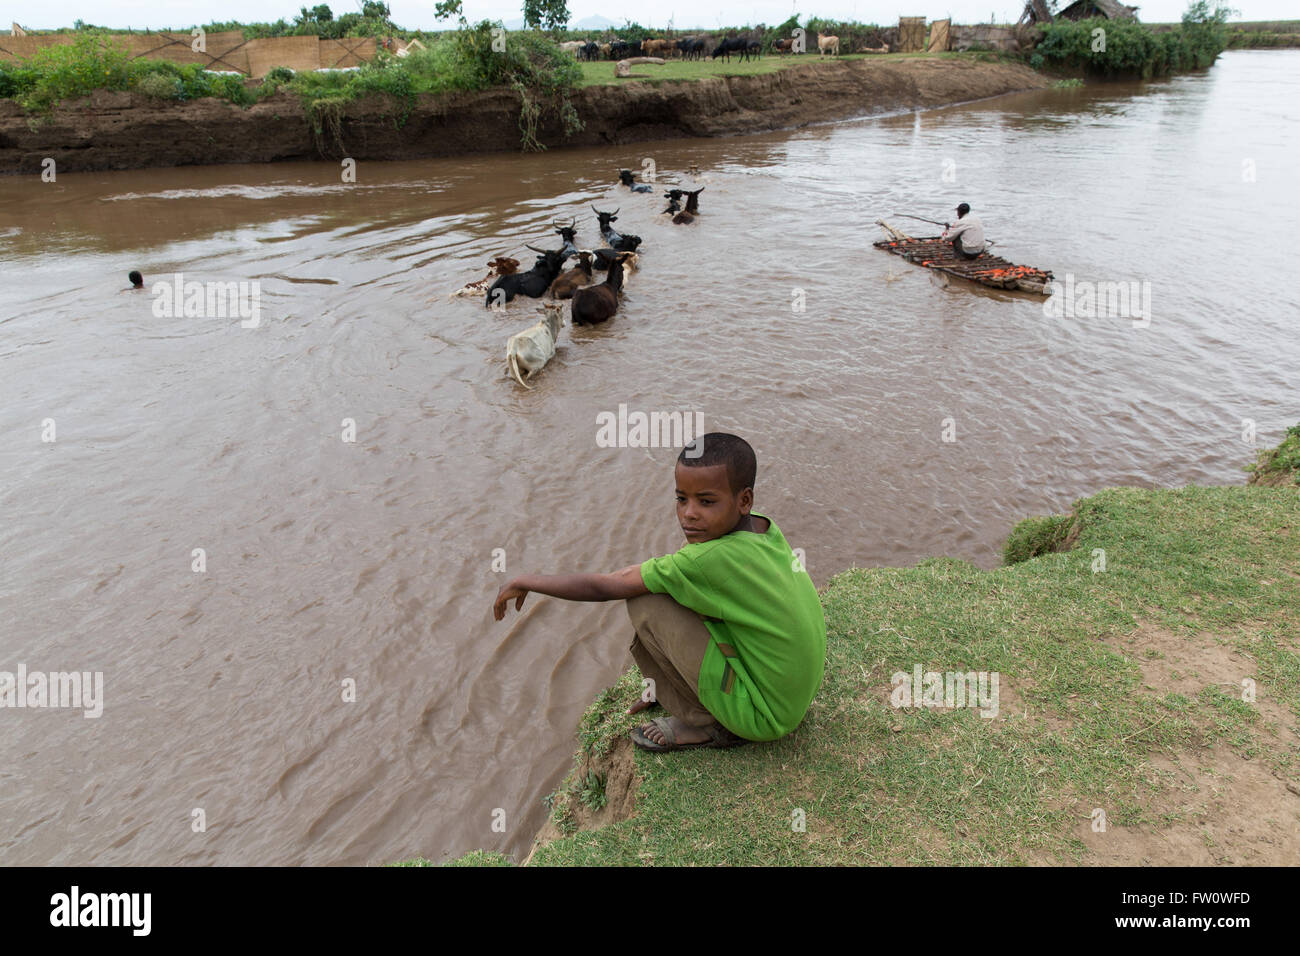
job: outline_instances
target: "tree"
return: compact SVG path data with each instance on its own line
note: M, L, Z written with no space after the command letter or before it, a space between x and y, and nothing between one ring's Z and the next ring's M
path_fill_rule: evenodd
M300 15L295 18L295 22L300 25L311 24L321 24L333 21L333 13L327 4L321 4L309 9L305 6L300 8Z
M466 23L462 6L462 0L439 0L435 5L435 16L439 21L453 17L458 17L461 23Z
M1240 12L1218 2L1211 10L1209 0L1196 0L1188 6L1182 17L1183 26L1200 25L1214 25L1221 26L1226 23L1229 17Z
M543 27L548 30L556 30L565 26L571 17L565 0L524 0L523 11L524 22L529 27L536 29Z

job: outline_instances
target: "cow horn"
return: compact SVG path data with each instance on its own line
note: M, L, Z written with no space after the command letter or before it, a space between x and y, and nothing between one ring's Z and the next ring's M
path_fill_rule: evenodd
M541 249L534 247L529 244L525 243L525 247L535 252L542 254L546 254L548 250Z

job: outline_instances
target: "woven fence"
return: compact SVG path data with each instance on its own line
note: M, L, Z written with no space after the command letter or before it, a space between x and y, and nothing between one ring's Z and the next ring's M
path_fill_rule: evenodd
M208 33L203 37L203 50L194 50L194 37L185 31L158 31L142 34L112 34L112 42L126 50L131 57L164 60L182 64L197 64L208 70L238 73L260 79L276 66L286 66L298 72L355 67L376 57L377 43L374 38L323 39L311 36L282 37L246 40L240 31ZM0 36L0 60L25 61L46 47L71 44L76 37L66 34L32 36Z

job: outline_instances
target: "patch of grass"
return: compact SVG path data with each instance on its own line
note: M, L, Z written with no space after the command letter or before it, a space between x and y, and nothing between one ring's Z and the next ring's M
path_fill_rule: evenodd
M507 857L499 853L480 850L474 850L458 858L439 864L424 858L418 858L387 864L392 867L511 867L515 864Z
M1289 428L1283 440L1276 448L1259 451L1256 462L1247 469L1253 473L1252 481L1258 483L1267 481L1274 484L1300 484L1300 424Z
M722 59L687 60L669 59L661 66L646 64L632 66L633 77L620 79L614 77L615 63L610 61L577 62L581 73L577 86L615 85L633 82L697 81L729 76L747 76L768 74L799 65L868 59L889 61L919 57L976 60L981 58L979 54L951 52L930 54L926 53L896 54L844 54L837 57L825 56L813 52L799 55L764 54L761 58L742 61L735 55L729 62Z
M1016 525L1004 546L1003 556L1005 564L1010 565L1060 549L1072 526L1072 517L1065 514L1025 519Z
M582 778L579 798L584 805L593 810L599 810L608 803L605 791L606 775L593 770L589 770Z

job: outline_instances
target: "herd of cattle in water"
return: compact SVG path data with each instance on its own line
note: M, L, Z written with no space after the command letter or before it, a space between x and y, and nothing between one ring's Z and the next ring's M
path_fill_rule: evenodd
M625 277L637 269L641 237L618 232L614 226L621 208L605 212L592 207L605 248L580 249L577 244L577 219L552 225L561 242L559 249L548 250L525 244L526 248L538 254L533 267L520 273L518 260L500 255L489 262L488 275L452 293L452 297L485 295L485 307L499 309L520 295L540 299L549 292L551 299L540 307L544 319L507 340L507 369L524 388L533 388L526 383L553 358L565 301L569 301L571 325L594 325L611 319L617 311ZM661 212L675 225L690 225L699 214L699 197L705 186L692 190L671 187L663 194L669 205ZM638 194L651 192L654 186L636 182L631 170L619 170L619 184ZM565 262L573 257L578 264L564 272ZM606 273L603 281L595 282L596 272Z
M580 60L595 61L603 59L615 61L635 57L681 58L688 60L701 60L708 54L714 59L722 57L729 61L732 53L738 54L741 60L762 55L761 33L752 35L715 38L698 36L680 38L675 40L650 38L639 41L615 40L603 43L591 41L566 41L559 46ZM818 54L839 55L839 37L818 33ZM780 55L801 53L803 48L792 39L776 39L772 45L772 51Z

